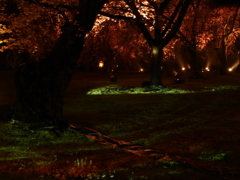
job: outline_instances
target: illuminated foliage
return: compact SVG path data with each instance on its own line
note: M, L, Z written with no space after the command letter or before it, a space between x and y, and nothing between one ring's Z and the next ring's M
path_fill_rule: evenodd
M66 18L72 19L72 12L67 9L59 10L56 6L67 6L72 7L76 5L77 1L67 1L63 0L55 1L48 2L48 4L43 4L48 1L34 1L22 0L18 1L12 1L12 4L5 4L1 7L5 13L0 18L0 22L4 22L1 28L1 33L8 34L10 35L4 37L2 41L5 42L4 46L1 46L1 51L8 49L15 49L19 52L28 52L36 60L38 60L45 57L46 53L50 51L53 46L55 42L59 37L61 33L61 28L66 22ZM16 10L12 12L8 12L7 9L11 7L12 5L16 6ZM62 15L67 13L66 17Z
M79 65L88 69L94 68L95 69L97 68L100 61L104 62L103 70L109 73L113 70L120 70L133 69L138 70L142 68L149 69L150 50L146 43L146 42L142 35L139 31L136 26L132 26L130 22L119 20L107 20L101 23L100 30L95 28L87 36L85 44L85 48L82 53L79 61Z
M51 2L43 0L35 1L26 0L10 1L13 3L9 5L7 0L1 2L0 31L1 35L0 44L0 51L7 49L17 49L19 52L26 51L37 61L45 57L46 53L50 51L56 41L62 32L62 27L67 19L71 20L79 1L75 0L68 1L66 0L51 1ZM167 45L172 38L170 34L173 33L173 28L176 23L177 18L176 14L181 11L177 12L184 1L172 0L163 1L159 0L149 1L151 0L139 0L133 1L113 0L106 4L95 23L92 33L97 35L103 28L109 25L104 22L110 18L115 18L127 20L131 25L137 25L143 34L145 40L131 43L133 44L145 44L146 40L151 48L153 43L160 43L163 48ZM232 21L226 19L234 13L235 7L220 8L216 9L209 14L209 8L204 5L204 1L195 0L192 4L187 13L181 30L181 40L185 43L190 44L195 38L197 51L201 51L214 40L218 43L212 46L219 47L220 43L219 39L223 32L229 31L230 26L225 26ZM173 47L176 41L174 40L169 47L164 49L164 54L163 59L174 58ZM137 34L136 30L127 29L122 24L121 32L123 30ZM119 48L128 46L132 45L116 41L115 44L124 44L117 47ZM230 34L228 44L234 42L234 35ZM131 52L125 52L129 54L130 58L126 58L126 55L117 53L125 59L131 59ZM113 33L109 33L109 37L114 37L115 30L113 28ZM235 27L234 31L235 35L238 31ZM141 45L134 48L143 47ZM42 6L40 3L46 3ZM110 45L117 48L116 45ZM115 48L114 51L120 51ZM133 56L137 57L135 52ZM207 22L207 26L203 25ZM9 8L10 5L14 8Z

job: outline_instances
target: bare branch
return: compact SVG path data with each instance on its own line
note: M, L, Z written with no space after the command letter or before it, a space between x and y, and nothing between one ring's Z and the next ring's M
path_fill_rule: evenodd
M101 15L109 17L115 19L121 19L129 21L133 21L134 20L135 21L133 18L119 15L114 15L104 12L101 11L99 14L101 14Z

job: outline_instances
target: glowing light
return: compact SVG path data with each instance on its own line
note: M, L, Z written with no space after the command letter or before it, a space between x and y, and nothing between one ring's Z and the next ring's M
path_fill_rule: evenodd
M210 70L207 66L205 69L206 71L210 71Z
M230 72L234 69L231 68L229 68L228 71Z
M99 62L99 67L102 68L104 66L104 62L102 61Z
M139 72L143 72L145 70L141 68L139 71Z
M154 46L152 51L155 56L158 52L158 49L155 47Z
M182 67L182 71L185 71L185 67Z

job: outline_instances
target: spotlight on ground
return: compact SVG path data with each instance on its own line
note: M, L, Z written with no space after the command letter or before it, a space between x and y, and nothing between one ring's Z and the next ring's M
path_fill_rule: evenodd
M229 68L228 71L230 72L234 69L231 68Z
M210 71L210 70L207 66L205 69L206 71Z

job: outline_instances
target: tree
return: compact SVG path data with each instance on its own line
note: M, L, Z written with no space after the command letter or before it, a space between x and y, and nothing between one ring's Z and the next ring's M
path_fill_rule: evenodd
M210 9L208 1L200 1L196 0L191 6L187 14L184 22L178 34L181 40L186 46L188 51L185 51L185 57L188 53L190 56L190 66L194 76L197 77L201 69L201 65L203 62L203 58L209 56L213 57L213 54L215 54L215 59L219 61L221 74L225 74L228 72L227 57L230 51L227 50L233 40L232 35L233 33L239 31L236 24L238 11L238 7L222 7ZM207 60L210 62L206 62L206 68L209 68L209 66L213 60Z
M227 74L228 70L227 55L228 53L227 46L229 42L229 38L230 36L233 32L235 28L235 24L239 9L239 7L236 7L232 16L232 19L228 19L228 21L226 22L221 34L220 45L219 57L221 64L220 74L224 75Z
M7 21L8 27L13 33L14 38L16 38L17 46L16 49L21 51L15 56L14 63L15 77L17 93L17 101L13 107L14 113L13 119L20 120L27 122L50 122L54 124L61 124L63 100L64 95L71 78L74 67L83 48L85 35L93 28L96 17L107 0L94 0L52 1L50 2L41 0L37 1L29 0L6 0L6 3L1 4L4 16L1 21ZM17 42L18 39L23 39L24 42L27 37L26 36L20 37L18 32L21 32L21 26L26 25L22 28L31 28L33 21L36 21L36 26L40 29L39 33L42 33L42 37L45 37L49 31L44 31L43 21L48 21L46 24L50 23L50 27L58 29L55 32L55 38L52 43L48 46L44 44L48 51L43 55L41 59L34 59L34 52L28 48L17 48L18 47L22 47L20 41ZM6 9L11 9L8 3L10 2L17 7L14 11L9 13ZM52 19L59 20L59 26L52 27ZM13 25L17 20L28 21L24 24L20 23ZM44 18L44 16L39 16L39 12L45 14L49 19ZM36 45L31 43L31 41L27 41L31 46ZM13 49L9 42L8 44L9 49ZM50 13L54 18L48 16ZM31 37L33 32L29 32ZM38 36L37 41L41 41Z
M200 52L202 44L202 42L204 38L203 34L206 33L205 25L207 22L206 20L210 13L210 10L207 5L204 1L196 0L191 3L191 5L186 15L184 22L181 27L177 34L180 39L183 43L182 45L185 46L184 50L186 50L181 53L184 53L185 57L188 61L187 63L191 69L193 78L194 77L198 77L202 69L202 65L201 61Z
M112 18L119 18L123 19L128 20L136 24L141 31L143 35L151 49L151 68L150 83L153 88L162 88L162 75L161 68L163 60L163 49L171 40L176 34L179 29L184 18L188 8L192 0L163 0L165 1L157 0L156 1L150 0L124 0L124 4L121 0L120 4L114 14L110 14L106 11L100 13Z
M238 21L238 15L239 7L222 7L213 10L207 20L207 22L205 28L208 33L209 34L206 33L208 37L208 39L211 39L211 44L215 46L215 48L217 51L218 57L220 64L220 74L224 75L227 74L228 70L228 60L227 58L230 52L229 47L234 44L233 42L234 40L233 35L237 32L239 31L239 26L236 22Z

